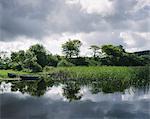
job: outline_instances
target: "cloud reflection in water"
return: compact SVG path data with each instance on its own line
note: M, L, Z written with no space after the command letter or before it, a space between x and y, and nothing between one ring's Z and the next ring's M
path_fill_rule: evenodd
M124 94L120 93L105 94L101 92L97 94L93 94L91 93L89 88L85 87L81 88L80 92L82 96L81 100L76 101L68 102L63 95L62 85L56 87L54 86L47 91L42 97L34 97L27 94L23 94L20 92L7 92L7 91L0 94L1 119L61 119L107 119L111 118L118 119L148 119L150 116L149 112L150 110L150 91L146 94L141 91L137 90L134 92L128 90Z

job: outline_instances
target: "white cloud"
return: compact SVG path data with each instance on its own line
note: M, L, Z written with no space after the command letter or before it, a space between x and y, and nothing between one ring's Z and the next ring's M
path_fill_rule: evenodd
M39 43L45 46L47 50L47 51L52 52L50 53L62 55L62 47L61 49L62 44L66 42L69 39L80 39L83 44L81 48L81 53L80 53L83 57L84 55L88 56L91 55L91 51L89 49L90 45L96 45L100 46L106 44L123 45L124 47L127 51L131 51L148 50L150 47L150 38L149 40L150 33L144 32L121 32L122 33L117 32L113 31L115 32L99 32L83 33L79 33L75 34L67 32L68 33L58 34L54 34L50 36L45 37L42 39L41 40L31 39L24 37L18 37L18 40L8 42L0 41L1 48L0 46L0 51L6 51L10 52L11 51L26 50L32 45Z
M38 40L26 38L27 37L18 37L17 40L8 42L2 41L0 41L0 51L5 51L9 52L14 51L25 50L29 48L29 46L34 45L32 44L40 43Z
M3 41L0 41L0 51L7 51L10 55L10 52L15 51L23 50L27 50L30 46L38 43L43 45L47 50L49 52L55 54L61 54L62 56L62 47L61 49L62 44L66 42L69 39L81 39L81 38L80 34L72 34L68 33L65 33L61 34L54 34L50 36L44 37L44 38L40 40L32 39L24 37L19 37L14 41L7 42ZM85 51L84 44L83 45L82 50ZM83 43L85 42L83 41L82 41Z
M66 3L73 4L79 4L81 7L81 11L87 12L88 14L92 14L94 13L99 14L103 16L112 15L114 12L114 2L109 0L66 0Z
M68 4L76 4L80 1L78 0L65 0L65 3Z
M144 7L148 7L146 6L150 7L150 0L136 0L137 2L138 3L134 6L133 11L135 11L135 12L144 8Z
M147 32L141 32L143 33L139 32L121 32L120 34L120 38L122 38L124 43L125 43L125 46L128 51L133 51L148 50L150 47L150 41L149 37L150 35L150 31L149 33Z

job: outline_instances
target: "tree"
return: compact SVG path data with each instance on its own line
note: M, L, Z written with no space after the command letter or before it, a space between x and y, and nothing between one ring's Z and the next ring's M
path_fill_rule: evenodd
M68 39L70 40L68 41L62 45L63 52L66 56L68 58L69 57L70 58L74 56L78 57L80 52L80 48L82 44L81 41L77 40L72 40Z
M102 52L106 54L106 57L102 59L104 64L106 65L110 65L125 66L142 66L146 64L147 64L144 59L144 58L137 55L133 53L129 53L125 52L125 49L124 51L123 46L119 45L120 46L107 45L103 45L101 49L102 49Z
M21 64L22 64L25 59L25 51L21 50L17 52L12 52L11 55L11 60L16 63Z
M124 51L123 46L119 45L120 46L107 45L103 45L101 48L103 53L104 53L109 56L115 56L113 57L118 56L122 56L123 54L124 52L125 54L125 49Z
M44 48L45 47L39 44L37 44L32 46L31 46L28 51L29 53L30 51L33 55L34 56L37 58L37 63L41 66L43 67L47 65L47 58L46 49Z
M105 61L105 64L110 65L124 65L124 61L123 63L121 59L124 57L124 56L126 53L124 49L123 50L123 46L119 45L119 46L108 45L104 45L101 47L102 53L105 53L106 57L102 59L104 63Z
M47 62L48 62L47 66L52 66L56 67L59 61L58 57L56 56L51 55L53 54L48 54L47 57Z
M101 53L99 52L100 48L100 47L96 45L91 45L90 48L93 52L93 57L95 58L96 57L98 53Z
M31 72L38 72L42 71L42 69L41 64L40 66L37 62L37 58L35 56L34 57L32 53L28 52L26 56L26 58L24 62L24 68L27 69L31 70Z

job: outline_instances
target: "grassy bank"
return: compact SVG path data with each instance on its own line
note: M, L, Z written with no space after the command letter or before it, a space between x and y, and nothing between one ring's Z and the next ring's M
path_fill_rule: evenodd
M19 75L24 74L28 74L28 73L20 71L8 70L0 70L0 78L8 78L8 73L13 73Z
M97 80L112 80L117 79L121 80L122 79L126 80L139 79L149 79L149 68L147 67L119 67L105 66L103 67L68 67L52 68L46 69L45 74L46 74L50 75L48 76L55 79L77 79Z
M149 67L123 67L104 66L100 67L58 67L56 68L52 67L44 68L46 69L42 72L36 74L43 76L44 78L58 80L94 80L144 80L149 80ZM14 73L18 75L25 74L30 74L26 72L25 72L9 70L0 70L0 78L7 78L8 73Z

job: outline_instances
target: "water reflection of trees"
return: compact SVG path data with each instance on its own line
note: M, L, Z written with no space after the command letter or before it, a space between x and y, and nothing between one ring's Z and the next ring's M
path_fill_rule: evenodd
M41 81L23 81L11 82L12 84L11 90L14 91L19 91L23 93L27 93L33 96L40 96L44 95L45 92L47 88L46 82L43 80L39 80Z
M11 90L14 91L19 91L23 93L27 93L33 96L42 96L46 92L48 88L53 86L57 86L61 84L63 84L63 88L62 86L63 92L63 96L69 100L70 101L76 100L80 100L82 96L82 95L80 92L82 86L86 86L90 87L91 91L92 94L96 94L100 92L109 93L120 92L124 92L126 88L127 89L131 87L135 87L139 89L142 88L146 93L149 89L149 85L148 80L143 81L142 79L140 80L124 81L126 80L105 80L85 81L81 80L75 81L59 81L47 80L41 79L43 80L35 81L11 81L12 85Z
M63 88L63 95L70 101L77 100L81 99L82 95L80 94L79 93L79 92L81 88L80 86L82 85L78 85L74 82L69 82L65 83L65 84Z
M91 91L91 92L95 94L100 92L109 93L120 92L124 92L125 89L129 88L129 84L128 86L127 83L122 82L124 81L118 80L114 80L110 81L104 81L91 83L91 88L92 86Z

